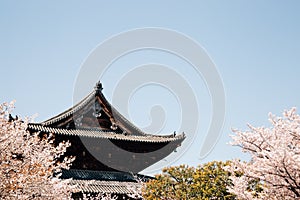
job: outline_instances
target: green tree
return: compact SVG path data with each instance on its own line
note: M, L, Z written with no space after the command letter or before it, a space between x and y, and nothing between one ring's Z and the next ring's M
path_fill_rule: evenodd
M143 189L143 196L145 199L168 200L191 200L195 199L199 200L214 199L224 199L228 200L235 199L235 196L229 193L226 188L228 186L231 184L229 177L229 173L222 168L230 164L230 161L224 162L213 161L197 167L196 168L185 165L181 165L176 167L170 167L163 169L163 173L156 175L154 179L146 183Z

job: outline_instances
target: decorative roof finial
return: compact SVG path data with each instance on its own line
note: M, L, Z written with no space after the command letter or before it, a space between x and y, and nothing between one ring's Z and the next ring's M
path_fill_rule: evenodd
M96 86L94 88L95 90L101 92L103 88L102 85L102 84L99 80L96 84Z

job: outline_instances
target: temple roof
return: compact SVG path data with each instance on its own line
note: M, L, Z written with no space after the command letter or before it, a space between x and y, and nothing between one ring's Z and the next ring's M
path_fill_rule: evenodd
M100 193L123 194L131 194L132 192L131 188L133 189L142 185L136 180L145 181L153 178L146 176L141 175L123 172L112 172L102 171L80 170L76 170L72 169L70 170L63 170L61 178L64 179L71 179L69 185L74 185L77 192L94 193Z
M52 118L40 123L32 123L27 126L31 130L64 135L89 137L110 139L145 142L166 142L181 141L185 138L184 134L173 134L160 136L146 133L141 130L129 121L121 114L107 101L102 92L102 84L98 81L93 91L82 100L74 106Z
M146 181L150 179L154 179L152 177L139 174L135 174L128 172L108 171L104 171L86 170L74 169L70 169L68 170L64 169L63 168L62 173L60 178L64 179L85 180L109 181L128 182L137 182L137 179L142 181Z
M71 180L69 185L74 185L75 187L75 191L87 193L97 193L116 194L129 194L133 193L133 191L129 189L132 188L140 187L140 183L134 182L129 182L109 181L105 181L87 180Z
M28 124L28 130L32 132L39 132L41 135L51 133L55 134L55 144L64 141L69 141L71 144L67 151L68 156L75 156L76 158L72 166L73 169L84 169L106 171L117 171L132 172L136 173L141 171L169 155L179 147L185 138L185 134L156 135L143 132L123 116L107 101L102 92L102 84L98 82L93 91L73 107L52 118L40 123L32 123ZM96 180L99 181L106 181L108 180ZM114 180L119 182L119 179ZM103 185L103 182L98 183Z

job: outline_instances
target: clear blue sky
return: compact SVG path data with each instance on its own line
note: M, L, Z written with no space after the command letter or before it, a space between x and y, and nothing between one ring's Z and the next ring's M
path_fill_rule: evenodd
M267 115L270 111L279 115L285 109L295 106L300 108L300 82L299 78L300 68L299 64L300 54L300 1L260 1L193 1L189 2L159 1L109 1L50 1L46 2L38 1L0 1L0 63L1 69L0 102L17 99L15 114L26 116L38 113L37 121L42 121L70 107L72 103L74 84L81 65L92 50L100 43L111 36L130 29L148 27L158 27L172 29L188 35L204 47L215 63L223 80L226 94L226 119L221 137L212 153L202 160L197 158L197 146L202 141L196 141L190 151L185 154L176 164L183 163L194 165L213 160L224 160L238 157L245 158L239 150L228 145L231 127L246 129L246 123L250 123L256 126L268 126ZM146 117L144 121L140 117L148 114L141 104L133 104L130 112L133 117L132 121L139 125L147 123ZM104 92L110 100L111 88L109 81L104 82ZM136 95L134 103L147 98L147 93L141 93ZM165 92L158 89L156 92L166 98L170 98ZM170 121L168 126L177 128L176 119ZM172 116L179 113L173 112L166 116ZM201 98L202 94L198 92Z

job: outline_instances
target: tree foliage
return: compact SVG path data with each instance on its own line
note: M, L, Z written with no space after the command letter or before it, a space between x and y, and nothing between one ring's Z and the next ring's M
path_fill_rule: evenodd
M70 197L70 188L67 183L68 181L59 180L54 174L58 174L62 168L68 168L73 159L66 158L61 162L57 162L58 158L63 155L70 143L61 143L56 147L50 144L53 142L50 138L40 138L37 134L32 134L27 131L27 121L24 122L19 119L12 119L10 114L14 106L12 102L9 104L5 103L0 106L0 199L65 199Z
M163 173L155 176L155 180L151 180L143 187L143 195L145 199L178 200L191 200L196 199L200 200L209 199L235 199L234 196L227 191L226 186L230 185L229 176L227 171L223 170L223 167L229 164L229 162L219 162L215 161L196 167L189 167L185 165L181 165L176 167L171 167L163 169Z
M251 158L251 162L244 162L237 160L233 161L231 166L227 170L232 174L231 178L233 182L233 186L228 186L229 190L237 195L239 199L296 199L300 198L300 116L296 113L296 109L292 109L283 113L283 117L277 117L271 114L269 116L269 120L272 125L270 128L259 127L257 128L249 125L250 131L244 131L234 130L235 136L234 134L232 144L241 147L244 152L250 154ZM239 176L235 176L235 172L240 172Z

